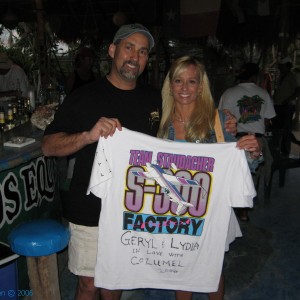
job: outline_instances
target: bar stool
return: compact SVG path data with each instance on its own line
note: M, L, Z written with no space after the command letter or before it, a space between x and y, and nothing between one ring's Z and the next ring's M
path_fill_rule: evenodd
M65 248L69 242L70 234L68 229L56 220L48 219L38 219L21 224L11 231L8 237L9 244L13 252L20 255L26 256L29 279L32 292L32 300L57 300L61 299L60 293L57 260L57 253Z

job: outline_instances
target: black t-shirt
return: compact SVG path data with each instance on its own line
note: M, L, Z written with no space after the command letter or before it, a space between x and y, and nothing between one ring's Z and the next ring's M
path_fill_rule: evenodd
M159 90L153 88L147 85L139 85L133 90L120 90L113 86L106 78L102 78L80 88L67 97L56 113L53 121L46 129L44 135L47 135L60 132L74 133L86 131L90 130L101 117L116 118L120 120L122 126L132 130L151 135L156 135L159 121L152 125L150 113L161 109L161 98ZM86 195L89 180L97 143L94 143L83 148L74 155L76 159L73 176L66 202L66 218L73 223L86 226L98 226L99 217L101 208L101 200L92 194Z
M75 69L74 73L75 79L74 78L74 83L71 90L70 91L71 94L72 92L80 87L85 85L96 80L96 79L93 72L91 72L90 78L87 80L85 80L81 78L80 77L77 71Z

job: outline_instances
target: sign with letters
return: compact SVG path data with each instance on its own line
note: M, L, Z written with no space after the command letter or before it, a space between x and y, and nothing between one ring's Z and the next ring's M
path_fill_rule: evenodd
M0 240L6 242L8 233L17 225L27 220L51 216L51 214L57 214L59 211L56 206L58 201L54 201L57 197L58 185L55 159L41 156L14 168L3 171L0 174Z

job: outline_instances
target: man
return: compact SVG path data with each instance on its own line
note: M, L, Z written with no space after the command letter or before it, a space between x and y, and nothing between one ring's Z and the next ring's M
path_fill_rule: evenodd
M247 63L242 66L241 71L238 77L240 81L240 83L233 87L226 90L221 97L219 105L220 109L229 109L237 119L237 138L250 133L254 134L258 137L263 137L267 126L268 128L271 119L276 116L272 100L268 92L260 87L256 84L259 72L259 68L257 64L253 63ZM243 221L249 221L247 209L243 209L239 211L239 218Z
M66 94L70 94L72 92L76 89L82 86L95 80L96 79L95 75L93 71L93 67L95 60L95 54L93 50L93 49L87 47L83 47L78 50L78 51L75 56L74 61L74 70L71 74L67 80L66 85Z
M69 248L69 267L72 272L79 276L76 299L96 299L98 291L94 286L94 270L96 259L98 231L97 229L101 206L99 199L92 195L87 196L86 193L98 139L101 137L105 138L113 134L116 129L121 130L121 125L130 129L149 134L155 134L153 126L149 120L152 112L157 112L161 105L160 92L148 86L137 85L137 78L145 69L148 59L149 52L154 45L153 37L146 28L138 24L124 26L117 32L112 43L109 47L108 53L112 59L112 69L107 77L97 80L78 89L65 99L64 103L56 114L53 123L46 129L42 147L45 155L50 156L64 156L75 154L76 163L66 206L66 217L70 223L71 237ZM81 260L89 260L85 266L76 259Z
M278 129L283 129L282 136L281 151L282 155L287 156L289 155L291 147L292 129L292 124L293 116L295 112L296 108L296 100L300 93L300 87L298 86L297 79L296 75L291 71L292 66L292 62L289 57L285 57L279 61L278 67L280 72L280 75L278 85L274 95L274 100L275 108L277 115L275 119L274 126Z
M99 292L94 285L94 270L96 262L98 231L98 223L101 207L101 200L92 194L86 195L96 148L99 138L106 138L112 135L123 126L133 130L148 134L155 135L159 121L158 111L161 105L161 97L159 91L148 86L138 84L137 80L145 68L148 60L149 52L154 47L154 40L148 29L139 24L123 25L117 32L108 50L109 56L113 59L110 73L105 77L79 88L67 97L56 114L53 123L46 129L42 147L45 156L66 156L74 154L76 159L74 171L66 206L66 217L70 224L71 237L69 245L69 268L79 279L76 294L76 299L97 299ZM101 289L102 299L119 299L122 291L112 291ZM235 122L231 122L228 129L234 131L236 127Z
M21 92L22 97L27 97L28 95L29 84L27 76L22 68L16 64L9 58L5 52L1 52L0 55L0 96L13 96L18 95L15 93Z

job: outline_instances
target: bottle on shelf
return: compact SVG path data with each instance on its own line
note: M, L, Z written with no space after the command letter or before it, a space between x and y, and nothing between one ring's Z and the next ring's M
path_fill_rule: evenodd
M29 88L28 97L30 105L30 106L34 111L35 107L35 100L36 102L35 98L36 100L35 90L32 84L31 86L30 84Z
M13 129L15 126L13 115L13 110L12 105L13 104L9 103L7 109L7 116L6 129L7 131Z
M37 99L36 106L43 105L45 104L46 100L46 96L44 88L41 86L38 93Z
M17 117L18 121L20 124L24 124L25 123L24 114L24 104L23 106L24 100L22 99L18 99L17 104Z
M25 123L29 121L31 116L30 99L31 98L25 98L23 102L22 119L23 120L22 123Z
M19 126L21 122L20 121L17 111L17 104L13 103L12 105L13 117L13 121L15 125L15 127Z
M59 104L61 105L63 102L66 96L66 94L63 86L59 86Z
M58 96L54 86L52 83L49 83L46 90L46 104L50 104L57 103L58 101L57 96Z
M30 118L34 109L34 107L32 107L32 105L31 98L29 97L25 99L24 104L24 110L26 110L27 114L28 112L29 118Z
M5 131L6 131L6 127L5 114L4 108L2 105L0 108L0 131L1 133Z

